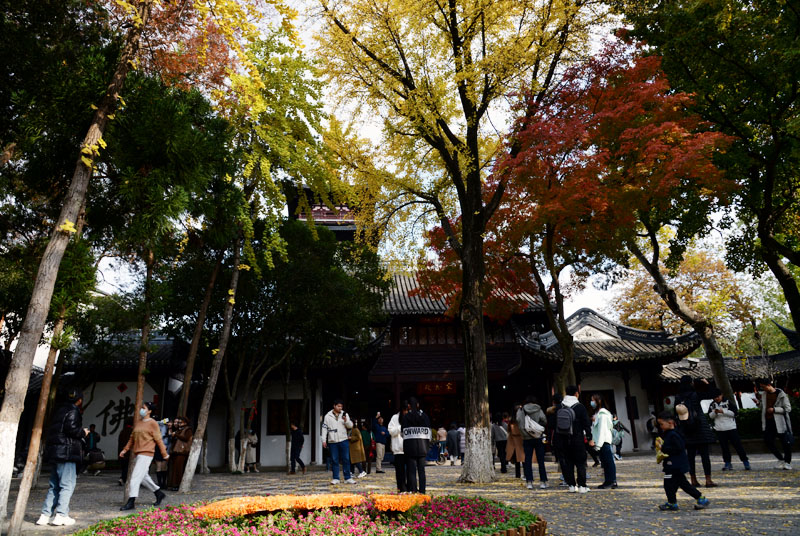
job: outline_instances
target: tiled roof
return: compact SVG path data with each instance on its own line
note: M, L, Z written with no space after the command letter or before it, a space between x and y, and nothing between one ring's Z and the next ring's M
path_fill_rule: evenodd
M68 353L65 370L77 372L92 372L98 370L113 370L124 372L138 369L139 339L139 333L133 333L124 340L109 346L109 350L104 354L86 358L80 348L72 348ZM149 340L150 351L147 358L147 367L149 371L163 370L171 372L184 370L187 353L190 346L182 340L170 338L156 333Z
M791 330L787 328L780 325L773 321L775 324L781 331L787 339L792 348L796 350L800 350L800 335L797 331Z
M456 380L464 379L464 351L459 347L450 349L433 349L401 351L396 352L388 351L382 352L369 374L370 380L388 379L394 376L395 372L402 377L414 376L423 377L427 380L434 381L439 379ZM487 345L487 366L489 374L499 374L505 376L514 373L521 364L521 354L518 347L507 345L494 347Z
M449 304L446 299L432 299L411 292L421 287L417 276L416 273L410 275L398 274L392 275L393 279L390 291L384 303L384 311L391 315L441 315L447 312ZM526 293L521 293L516 296L511 296L508 292L501 290L494 290L503 297L509 299L520 299L528 303L527 310L542 310L542 302L539 297Z
M766 358L758 357L749 357L744 360L738 358L728 357L724 358L725 369L730 380L754 380L759 378L775 376L784 376L800 372L800 351L794 350ZM707 358L702 358L695 365L684 360L668 364L663 367L660 377L664 382L678 382L681 376L688 375L695 379L710 379L714 378Z
M700 340L695 333L674 337L665 332L635 329L615 322L592 310L584 308L576 312L567 319L568 328L574 338L575 354L575 362L582 363L624 362L643 360L656 360L662 362L670 362L689 354L700 345ZM561 350L557 339L552 331L543 334L527 333L515 326L519 343L533 353L548 359L561 360Z

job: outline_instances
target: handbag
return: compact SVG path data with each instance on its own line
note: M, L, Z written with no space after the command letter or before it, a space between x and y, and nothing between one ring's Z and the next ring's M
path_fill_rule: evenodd
M173 445L173 451L172 449L173 454L183 455L188 454L189 450L189 444L183 440L177 439Z
M524 420L524 430L529 434L535 438L540 438L545 430L545 428L526 414Z

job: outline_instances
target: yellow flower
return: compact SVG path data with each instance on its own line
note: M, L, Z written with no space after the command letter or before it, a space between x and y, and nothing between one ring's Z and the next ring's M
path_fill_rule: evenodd
M60 226L58 228L59 231L67 233L75 233L78 231L77 230L74 223L68 219L65 219L64 223Z

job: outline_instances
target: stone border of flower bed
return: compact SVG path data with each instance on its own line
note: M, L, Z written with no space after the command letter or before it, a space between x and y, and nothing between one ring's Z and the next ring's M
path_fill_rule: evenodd
M547 521L541 519L530 526L525 526L514 529L507 529L503 531L499 531L492 534L491 536L546 536Z

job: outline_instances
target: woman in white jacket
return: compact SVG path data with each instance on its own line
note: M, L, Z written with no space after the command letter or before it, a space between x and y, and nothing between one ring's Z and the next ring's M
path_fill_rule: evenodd
M406 474L406 459L403 450L403 441L402 430L399 418L407 412L407 404L403 402L401 411L392 416L387 428L391 439L391 449L394 457L393 464L395 468L396 476L396 483L398 492L404 493L408 490Z
M590 403L591 407L594 411L593 421L591 434L596 446L599 450L599 455L604 473L604 482L596 488L600 489L617 488L615 463L612 450L613 428L613 420L612 415L606 407L603 397L599 394L593 394Z
M722 453L724 464L723 471L732 470L731 455L729 444L732 444L744 466L745 470L750 470L750 464L746 453L743 447L737 430L736 413L737 411L735 405L730 403L727 399L723 399L722 393L717 389L712 393L713 399L708 410L708 415L712 422L712 426L717 436Z

